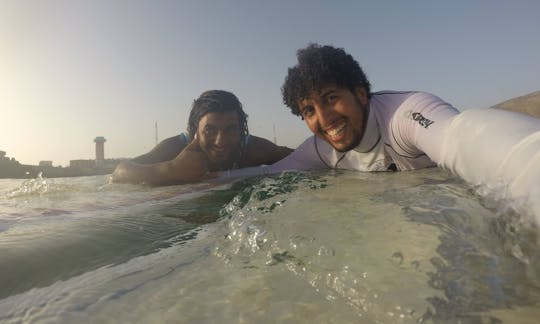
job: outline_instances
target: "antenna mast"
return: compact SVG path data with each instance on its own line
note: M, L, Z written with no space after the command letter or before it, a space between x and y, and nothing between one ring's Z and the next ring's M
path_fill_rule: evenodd
M158 142L158 129L157 120L155 123L155 143L157 146Z

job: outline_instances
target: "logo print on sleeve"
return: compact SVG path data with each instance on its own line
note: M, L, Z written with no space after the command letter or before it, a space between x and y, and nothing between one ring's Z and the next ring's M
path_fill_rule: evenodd
M427 129L430 125L434 123L435 122L426 118L420 113L415 112L411 114L412 119L416 121L423 127Z

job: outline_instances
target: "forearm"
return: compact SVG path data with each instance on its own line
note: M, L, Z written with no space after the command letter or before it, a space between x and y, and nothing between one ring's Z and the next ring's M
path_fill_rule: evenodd
M112 175L111 182L122 183L145 184L153 186L158 186L180 184L195 182L200 180L204 173L202 170L194 170L194 169L177 162L170 161L146 165L129 162L123 162L118 166Z
M495 109L472 109L463 112L455 119L449 127L442 145L441 165L459 175L474 185L485 184L489 186L510 185L509 190L523 195L535 184L540 183L540 120L517 113Z
M540 120L517 113L495 109L472 109L463 112L454 120L450 126L443 144L443 151L441 155L441 165L455 173L473 185L478 186L483 193L493 194L498 199L511 199L511 206L525 213L535 215L536 224L540 227Z
M113 173L111 178L112 182L119 183L128 183L137 184L148 183L148 180L152 178L151 174L154 173L149 166L129 161L130 162L123 162L118 165Z

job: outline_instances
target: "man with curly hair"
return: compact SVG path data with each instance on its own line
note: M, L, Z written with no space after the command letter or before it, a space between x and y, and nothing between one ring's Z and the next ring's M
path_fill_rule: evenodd
M363 171L403 171L438 166L448 169L474 185L508 186L510 196L523 197L535 190L540 196L540 187L534 189L534 183L540 182L540 168L538 168L540 140L540 120L522 114L494 109L471 109L461 112L432 94L416 91L391 91L371 92L370 83L358 63L341 48L312 44L297 52L298 64L289 69L282 90L284 103L290 108L292 113L301 117L314 135L305 140L295 151L282 160L270 166L244 169L231 172L223 178L275 173L287 170L303 170L332 168Z
M446 125L459 111L437 97L427 93L410 91L406 92L386 91L371 93L370 84L364 72L356 61L342 49L329 46L311 45L298 51L298 64L289 69L282 90L284 103L291 109L292 113L302 118L314 135L299 147L297 155L302 151L302 156L291 156L290 161L300 162L304 167L315 168L323 167L352 169L366 171L408 170L434 166L440 154L440 147L431 139L440 136ZM308 155L310 163L305 163Z
M358 63L341 48L312 44L297 52L298 64L289 69L282 90L284 103L290 108L292 113L301 117L314 135L301 144L291 155L271 166L241 170L230 175L244 175L279 172L285 170L300 170L330 168L335 168L365 171L385 171L408 170L435 166L440 156L440 145L431 139L440 137L450 120L460 112L434 95L428 93L411 91L407 92L387 91L371 93L370 83Z
M112 182L142 183L153 185L172 185L200 181L205 174L210 171L219 171L265 164L271 164L283 158L293 151L289 148L278 146L266 139L250 135L248 130L247 117L238 98L230 92L221 90L211 90L203 93L194 101L189 118L187 132L164 140L148 153L137 157L128 162L124 162L118 165L111 177Z

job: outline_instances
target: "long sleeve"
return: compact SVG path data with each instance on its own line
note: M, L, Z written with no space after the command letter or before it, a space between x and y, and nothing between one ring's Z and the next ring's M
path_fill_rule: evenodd
M390 140L397 153L401 155L413 158L420 155L425 154L434 162L438 164L441 162L441 155L442 143L449 125L455 116L459 114L459 111L449 104L437 97L431 94L422 92L417 92L407 98L399 107L393 115L390 122Z
M485 186L489 190L497 190L507 193L507 198L523 201L530 205L540 226L540 119L534 118L518 113L496 109L471 109L463 112L455 118L449 126L443 143L440 163L442 167L446 168L459 175L471 184Z

